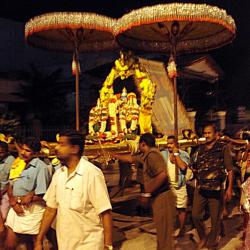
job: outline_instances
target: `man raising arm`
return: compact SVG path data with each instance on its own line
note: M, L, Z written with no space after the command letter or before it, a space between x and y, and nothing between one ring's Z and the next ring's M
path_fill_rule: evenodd
M175 219L175 198L169 184L165 161L159 150L155 146L155 138L151 133L146 133L141 136L139 142L139 148L140 154L132 155L124 155L120 154L112 155L116 158L122 161L126 161L130 163L135 162L139 162L143 164L143 172L145 192L141 194L141 202L145 204L150 198L151 202L153 211L153 219L156 226L157 238L157 250L170 250L174 249L172 236L173 232L173 226Z

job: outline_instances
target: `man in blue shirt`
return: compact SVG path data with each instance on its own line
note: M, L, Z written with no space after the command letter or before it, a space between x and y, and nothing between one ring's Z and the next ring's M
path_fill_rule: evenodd
M0 141L0 210L2 217L3 221L5 220L9 209L9 203L7 193L8 182L10 169L13 162L15 158L11 155L9 154L8 145L6 142Z
M10 209L6 220L7 230L7 234L5 244L6 249L14 249L16 245L17 241L16 233L21 234L25 234L35 236L37 235L45 208L45 204L43 198L49 184L49 172L46 164L37 157L36 157L40 151L41 147L40 141L36 138L30 137L31 138L26 138L22 144L21 153L21 158L25 161L26 165L20 176L11 183L8 189L8 194L11 208Z

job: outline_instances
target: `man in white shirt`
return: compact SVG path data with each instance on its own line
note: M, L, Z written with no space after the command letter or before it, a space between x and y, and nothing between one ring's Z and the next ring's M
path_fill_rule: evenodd
M56 216L56 228L58 244L58 249L73 250L104 250L112 250L112 227L111 206L103 174L98 168L83 158L82 156L84 145L84 139L82 134L73 131L61 134L56 149L57 157L62 163L62 167L55 172L51 183L44 198L47 206L42 222L40 230L35 245L36 250L42 249L42 239Z
M165 160L170 183L172 189L176 196L176 205L180 227L180 230L177 237L182 237L185 232L186 208L187 208L188 198L186 186L186 181L185 177L188 165L190 162L190 158L188 153L178 148L176 139L174 135L170 135L167 139L167 148L162 151L161 152Z

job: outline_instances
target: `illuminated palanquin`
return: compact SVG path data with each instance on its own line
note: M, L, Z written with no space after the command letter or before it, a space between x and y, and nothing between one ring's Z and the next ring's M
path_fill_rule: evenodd
M103 168L108 165L110 158L110 152L132 152L136 150L138 145L139 135L148 132L153 132L152 126L153 114L155 117L156 110L164 120L173 113L171 109L162 107L161 104L166 105L168 99L170 106L172 102L170 96L166 94L171 91L171 83L167 84L167 77L165 70L160 68L159 63L155 66L161 73L161 77L158 77L157 86L155 81L152 80L152 73L142 65L141 60L133 56L131 52L121 52L119 58L115 60L114 65L103 83L99 92L99 96L94 107L89 111L88 134L86 137L86 141L84 154L90 159L100 163ZM56 156L54 150L56 142L43 142L43 153L52 157ZM157 146L163 146L166 144L165 138L157 138ZM131 88L125 86L126 78L129 85L135 85L135 91L126 91ZM115 92L116 79L122 80L119 82L121 91ZM163 95L165 99L161 97L157 99L156 86L158 91ZM156 129L163 123L162 121L154 124ZM163 134L170 133L166 128L164 131L159 131ZM164 85L165 89L161 88L159 78ZM153 103L157 105L153 108Z
M100 94L95 106L91 110L89 115L88 132L84 154L95 161L100 163L103 168L108 165L110 158L110 152L127 153L137 151L139 135L147 132L158 132L157 127L163 124L154 123L154 131L152 125L156 120L152 118L158 113L158 118L162 118L166 120L167 116L171 117L172 111L172 101L169 92L173 93L171 88L172 84L168 77L170 70L166 71L159 62L149 61L156 71L152 71L143 60L132 55L132 52L120 52L120 58L114 61L114 65L105 80L99 92ZM166 138L157 138L156 143L158 147L164 147L166 144ZM129 85L135 85L135 92L127 91L125 84L126 79L129 79ZM115 91L116 79L120 79L119 83L121 92ZM159 132L164 135L170 131L166 129ZM157 90L161 92L157 102ZM181 107L179 111L181 115L185 107ZM157 104L157 113L153 104ZM157 72L157 77L152 73ZM182 145L187 144L183 140ZM168 120L171 125L171 118ZM181 119L184 120L182 114ZM190 128L187 124L186 128ZM161 106L163 104L166 106Z
M129 52L120 52L120 58L115 61L114 65L105 80L100 90L100 94L95 107L92 108L89 115L89 124L88 129L89 133L87 137L88 143L113 141L111 142L119 142L125 139L135 139L136 135L148 132L152 132L152 124L151 120L152 112L152 107L156 90L156 84L150 80L148 73L136 62L136 58ZM134 83L138 91L138 95L134 92L127 93L126 87L123 87L122 93L114 93L113 85L116 79L119 78L123 80L132 76L134 79Z

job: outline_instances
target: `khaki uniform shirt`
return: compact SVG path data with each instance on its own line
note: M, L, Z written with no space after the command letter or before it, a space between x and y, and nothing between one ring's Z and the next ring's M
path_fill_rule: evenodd
M143 171L144 183L146 183L152 179L163 171L166 171L166 164L164 159L160 152L157 148L151 148L148 152L144 154L140 154L134 155L132 156L133 160L138 162L143 163Z

